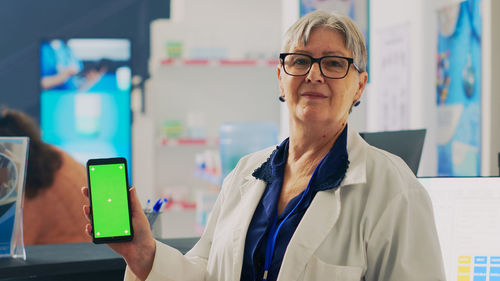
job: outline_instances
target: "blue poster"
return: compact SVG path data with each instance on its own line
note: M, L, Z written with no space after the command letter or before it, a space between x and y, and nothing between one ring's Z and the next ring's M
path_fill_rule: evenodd
M481 28L480 0L468 0L450 5L439 11L438 55L437 60L437 86L436 97L438 116L438 136L437 140L438 162L438 176L476 176L480 175L481 135Z

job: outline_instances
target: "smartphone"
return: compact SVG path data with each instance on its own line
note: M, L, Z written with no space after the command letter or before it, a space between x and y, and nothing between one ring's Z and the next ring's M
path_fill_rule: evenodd
M129 193L129 189L126 159L121 157L115 158L91 159L87 161L87 170L89 190L89 200L91 220L93 231L92 235L94 244L128 241L132 240L133 234Z

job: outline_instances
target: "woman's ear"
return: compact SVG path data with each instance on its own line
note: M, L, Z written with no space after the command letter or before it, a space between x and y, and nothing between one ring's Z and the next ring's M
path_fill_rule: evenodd
M359 73L358 89L354 97L355 102L360 100L366 86L368 79L368 73L366 71Z
M278 66L277 69L277 76L280 90L280 94L282 97L286 97L285 96L282 84L282 79L281 74L282 74L281 70L282 71L280 66Z

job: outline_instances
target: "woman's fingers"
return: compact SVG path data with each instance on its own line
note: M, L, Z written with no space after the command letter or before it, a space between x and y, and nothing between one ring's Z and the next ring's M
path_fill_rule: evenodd
M90 207L88 205L84 205L83 208L84 214L88 221L90 221Z
M86 230L87 236L88 234L91 238L92 236L92 226L89 224L87 224L86 226Z
M133 218L135 215L135 218L138 214L143 212L142 209L141 205L137 196L136 189L135 187L131 187L130 192L130 198L131 202L132 214Z
M88 187L85 186L84 185L81 189L82 194L87 198L88 198Z
M83 208L83 210L84 214L88 221L90 221L90 207L88 205L84 205ZM87 198L88 198L88 187L83 186L81 189L82 194Z

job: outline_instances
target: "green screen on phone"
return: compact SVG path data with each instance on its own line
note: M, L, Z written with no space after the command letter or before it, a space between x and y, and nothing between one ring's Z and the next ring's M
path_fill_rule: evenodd
M96 239L131 235L131 228L129 215L126 173L126 167L124 163L112 164L89 165L88 169L90 184L90 192L92 212L94 236Z

